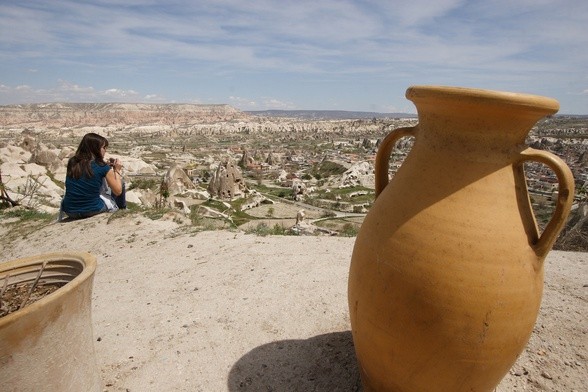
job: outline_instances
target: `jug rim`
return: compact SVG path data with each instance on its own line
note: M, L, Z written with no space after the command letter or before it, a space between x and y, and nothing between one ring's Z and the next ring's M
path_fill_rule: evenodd
M417 104L421 103L446 102L462 103L466 100L472 104L481 104L506 107L518 107L531 109L549 114L555 114L559 109L559 102L553 98L537 95L504 91L475 88L437 85L413 85L408 88L405 95L407 99Z

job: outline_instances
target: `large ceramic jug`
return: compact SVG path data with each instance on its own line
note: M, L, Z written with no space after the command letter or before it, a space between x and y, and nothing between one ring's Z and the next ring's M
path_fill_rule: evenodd
M418 113L418 126L395 130L383 140L376 157L376 199L357 236L350 269L348 295L353 337L365 391L421 392L426 391L491 391L508 371L528 341L538 314L543 288L543 262L565 222L573 200L574 180L569 168L556 155L524 146L525 137L539 119L557 112L559 105L556 100L532 95L450 87L414 86L407 90L406 97L415 103ZM556 173L559 183L555 211L544 231L539 233L528 196L523 163L535 160L548 166ZM389 184L388 173L390 154L396 142L403 136L414 136L414 146Z

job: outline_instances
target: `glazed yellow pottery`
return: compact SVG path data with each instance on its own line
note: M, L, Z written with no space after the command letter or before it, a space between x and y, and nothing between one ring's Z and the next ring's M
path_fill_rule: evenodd
M556 100L532 95L441 86L412 86L405 96L414 103L418 112L418 126L394 130L381 142L376 159L376 199L363 224L356 240L350 268L348 294L353 338L365 391L425 392L492 391L513 364L529 339L539 310L543 284L543 262L565 222L573 200L574 181L571 172L562 160L552 154L524 146L525 137L539 119L557 112L559 105ZM528 196L523 164L529 161L541 162L553 169L559 181L555 212L544 231L539 233ZM390 154L396 142L404 136L414 136L414 146L390 182L388 175Z

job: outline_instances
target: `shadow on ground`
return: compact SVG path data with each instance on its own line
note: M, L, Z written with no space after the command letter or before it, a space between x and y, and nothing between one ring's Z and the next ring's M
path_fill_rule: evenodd
M351 332L347 331L320 335L304 340L285 340L269 343L255 348L243 356L233 365L228 378L228 390L232 392L253 391L313 391L317 392L350 391L361 391L360 377L354 350Z

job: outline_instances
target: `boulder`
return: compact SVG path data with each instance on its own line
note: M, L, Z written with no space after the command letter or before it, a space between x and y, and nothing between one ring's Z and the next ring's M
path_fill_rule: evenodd
M242 204L240 208L242 212L243 211L257 207L263 204L274 204L276 203L272 200L256 192L255 192L251 198L245 203Z
M159 196L155 194L156 193L149 189L145 189L147 190L142 190L141 189L139 198L140 200L140 204L147 208L150 208L155 206L158 200Z
M2 178L5 185L8 185L11 180L18 178L27 176L27 172L23 169L23 165L15 162L6 161L0 165L0 170L2 174Z
M39 146L33 153L28 162L36 164L43 166L52 173L55 172L63 165L61 160L56 153L50 150L46 149L42 149Z
M286 182L288 178L288 173L283 169L282 169L279 174L276 180L277 183L281 184Z
M173 205L176 209L180 209L183 213L187 215L190 214L190 209L184 201L180 200L174 200Z
M205 190L201 189L191 189L184 192L184 196L189 197L193 199L200 200L206 200L210 199L211 196L209 192Z
M164 182L170 195L174 195L183 193L188 190L192 190L196 188L196 187L190 178L186 174L179 165L174 165L168 170L163 179Z
M306 186L301 180L295 179L297 180L293 180L291 190L292 188L292 195L294 200L299 201L303 197L306 192Z
M36 150L37 146L37 142L36 141L33 137L29 136L25 136L21 142L19 146L23 149L27 151L32 153Z
M135 174L136 175L156 175L155 166L149 164L138 158L129 157L125 156L120 156L112 155L106 158L111 157L120 159L123 164L123 168L126 173L131 175Z
M18 165L9 163L1 164L2 178L6 192L11 199L25 206L51 212L59 207L64 191L56 184L52 180L47 174L47 170L43 167L36 164Z
M9 144L9 145L0 148L0 161L6 163L10 162L15 163L27 163L31 160L32 153L20 147Z
M132 203L139 205L141 205L143 204L140 197L141 197L141 194L138 192L134 190L133 190L126 192L126 201Z
M364 161L356 163L343 173L341 177L339 187L348 187L361 186L369 188L375 188L375 178L374 171L373 167L369 163Z
M205 206L200 205L198 209L199 214L206 217L215 218L220 218L230 220L232 220L229 215L226 214Z
M297 225L303 221L305 217L305 211L306 210L302 209L298 211L296 217L296 223Z

